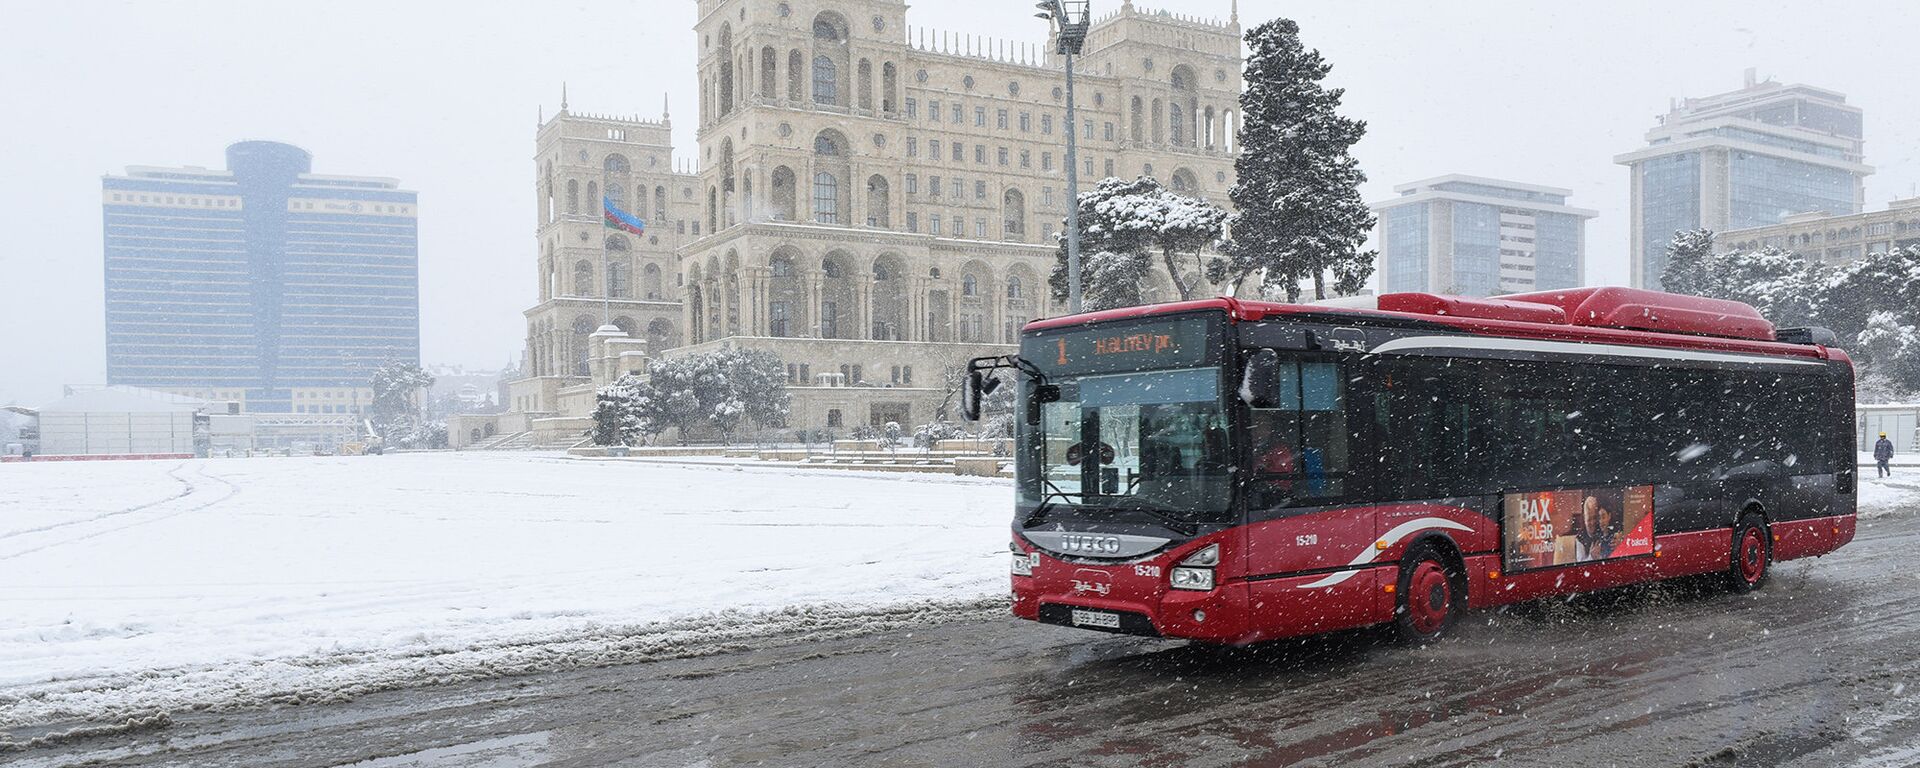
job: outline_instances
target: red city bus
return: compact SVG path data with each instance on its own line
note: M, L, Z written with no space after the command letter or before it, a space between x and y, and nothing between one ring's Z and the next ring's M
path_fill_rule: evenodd
M1024 326L1019 355L973 360L963 394L970 418L1002 380L1018 383L1014 405L1017 498L1012 539L1013 612L1025 619L1098 630L1236 644L1389 623L1402 638L1421 643L1441 636L1464 610L1675 577L1720 573L1736 591L1760 588L1773 561L1825 554L1852 540L1855 528L1852 365L1825 328L1777 329L1746 304L1608 286L1477 299L1411 293L1385 294L1366 307L1279 304L1218 298L1045 319Z

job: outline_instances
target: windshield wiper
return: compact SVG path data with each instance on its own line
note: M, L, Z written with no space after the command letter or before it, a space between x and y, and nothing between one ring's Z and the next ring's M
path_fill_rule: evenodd
M1049 480L1042 478L1042 482L1048 487L1039 503L1022 521L1022 528L1031 527L1041 521L1047 512L1056 504L1055 498L1072 499L1077 494L1070 494L1061 490Z
M1133 496L1115 496L1112 505L1115 509L1141 512L1159 521L1168 528L1191 536L1194 530L1193 523L1154 508L1149 502ZM1132 503L1123 506L1122 501Z

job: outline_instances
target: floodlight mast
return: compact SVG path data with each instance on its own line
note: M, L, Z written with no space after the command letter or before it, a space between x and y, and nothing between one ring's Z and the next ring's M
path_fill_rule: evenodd
M1080 233L1078 219L1078 176L1077 137L1078 127L1074 90L1074 58L1081 53L1090 25L1090 0L1042 0L1035 5L1039 12L1035 16L1049 21L1056 38L1056 52L1063 57L1065 66L1067 211L1066 229L1068 272L1067 276L1069 313L1082 312Z

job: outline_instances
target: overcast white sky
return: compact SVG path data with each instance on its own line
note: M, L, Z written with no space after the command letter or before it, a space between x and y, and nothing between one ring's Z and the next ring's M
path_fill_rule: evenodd
M310 150L318 173L396 177L420 194L421 319L425 362L497 367L520 353L523 311L534 300L531 159L536 110L554 111L563 79L576 110L658 116L663 94L672 95L678 155L690 158L695 120L694 0L596 2L61 2L0 0L7 37L0 49L0 179L0 403L37 405L57 397L61 385L104 381L100 176L133 165L224 165L223 147L239 139L279 139ZM1469 173L1572 188L1571 203L1601 211L1589 227L1589 283L1623 282L1626 274L1627 174L1610 157L1636 147L1671 98L1738 88L1743 70L1844 91L1866 114L1869 209L1911 194L1920 177L1920 96L1912 88L1912 31L1920 14L1910 2L1775 2L1439 3L1243 0L1243 25L1289 13L1334 66L1330 81L1348 89L1346 109L1371 127L1356 153L1371 180L1363 191L1370 201L1389 196L1392 185L1446 173ZM1038 41L1045 33L1024 0L924 0L909 11L910 25ZM1225 18L1229 0L1142 0L1141 6ZM1118 7L1118 0L1095 0L1096 13Z

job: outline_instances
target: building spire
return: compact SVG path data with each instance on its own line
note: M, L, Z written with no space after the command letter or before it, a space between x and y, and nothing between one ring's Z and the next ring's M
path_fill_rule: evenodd
M1238 24L1238 4L1237 0L1231 0L1230 5L1230 23Z
M568 109L567 86L563 80L562 89L562 93L560 103L560 110L565 113Z
M663 122L670 119L669 94L663 91L663 107L661 115Z

